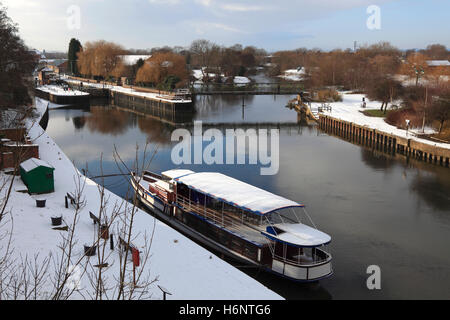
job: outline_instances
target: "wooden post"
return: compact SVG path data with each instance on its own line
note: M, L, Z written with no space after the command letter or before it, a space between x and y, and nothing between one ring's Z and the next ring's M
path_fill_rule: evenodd
M113 252L114 248L114 245L113 234L111 234L110 237L110 248Z

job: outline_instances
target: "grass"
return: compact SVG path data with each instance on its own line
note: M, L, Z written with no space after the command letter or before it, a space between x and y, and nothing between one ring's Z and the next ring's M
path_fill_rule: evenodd
M385 112L378 109L372 109L368 110L362 111L363 114L370 117L386 117L389 112Z
M447 124L442 130L440 134L436 134L431 136L435 138L436 138L442 141L442 142L447 141L445 142L450 143L450 124Z

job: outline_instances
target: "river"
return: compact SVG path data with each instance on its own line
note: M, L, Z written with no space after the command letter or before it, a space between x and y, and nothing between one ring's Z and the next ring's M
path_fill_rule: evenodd
M280 123L280 140L279 173L272 176L261 176L259 165L189 165L183 167L198 171L218 171L292 200L304 203L318 228L332 236L331 253L333 257L334 276L314 284L296 284L258 270L238 265L240 269L288 299L450 299L450 293L450 174L450 169L420 162L408 161L401 156L395 157L357 145L320 131L317 127L297 124L297 114L284 106L292 96L197 96L194 120L200 120L207 124L220 124L224 128L231 126L256 127L258 123ZM92 106L89 111L75 108L51 110L47 131L79 169L86 169L89 177L120 172L113 156L114 147L127 166L132 166L136 157L136 145L139 161L144 157L144 145L149 142L149 151L157 149L157 153L151 164L151 170L157 172L172 169L171 150L176 143L171 141L172 126L158 120L108 106ZM130 191L127 179L122 176L96 180L118 195L125 197ZM367 268L372 264L381 268L381 290L367 289Z

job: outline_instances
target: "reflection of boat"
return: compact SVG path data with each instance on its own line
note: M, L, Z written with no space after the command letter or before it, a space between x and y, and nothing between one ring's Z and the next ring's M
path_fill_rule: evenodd
M315 281L332 275L331 255L326 251L326 246L331 240L330 236L303 223L310 219L302 205L224 175L217 173L195 173L189 170L170 170L160 175L145 171L141 177L133 173L131 180L136 195L143 204L154 212L156 216L173 227L191 236L198 241L209 247L243 262L255 265L293 280L302 281Z

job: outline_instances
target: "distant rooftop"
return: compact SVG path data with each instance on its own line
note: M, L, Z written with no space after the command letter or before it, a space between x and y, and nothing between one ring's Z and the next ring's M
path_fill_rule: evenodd
M428 60L427 63L430 66L450 66L450 62L447 60Z

